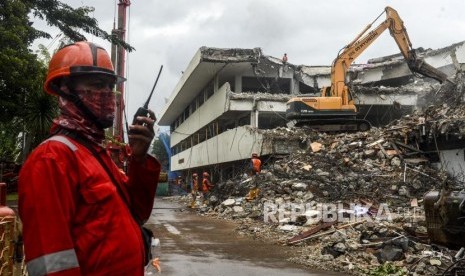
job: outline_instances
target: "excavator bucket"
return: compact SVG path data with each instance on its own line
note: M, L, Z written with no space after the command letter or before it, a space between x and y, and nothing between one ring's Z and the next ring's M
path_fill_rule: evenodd
M422 59L412 59L408 61L408 65L411 71L414 72L421 74L427 77L433 78L441 83L448 81L448 77L446 74L427 63Z

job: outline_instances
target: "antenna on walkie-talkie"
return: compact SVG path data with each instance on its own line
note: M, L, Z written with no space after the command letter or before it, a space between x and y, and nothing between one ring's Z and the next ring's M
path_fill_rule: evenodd
M149 96L143 107L140 107L135 114L133 120L133 124L137 124L137 117L140 116L144 116L149 117L148 110L148 106L155 88L156 86L162 71L163 67L163 65L161 65L159 72L153 87Z
M150 94L148 98L143 107L146 109L148 109L148 105L150 101L152 95L156 86L162 71L163 67L163 65L161 65L160 69L155 82Z

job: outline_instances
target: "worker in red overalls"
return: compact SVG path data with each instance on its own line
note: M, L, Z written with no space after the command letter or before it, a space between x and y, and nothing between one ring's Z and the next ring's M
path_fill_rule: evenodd
M214 186L211 182L209 178L211 176L207 173L209 172L203 172L202 187L202 195L204 204L208 203L207 202L207 199L210 193L210 191Z
M197 173L193 173L192 178L192 185L191 189L192 201L190 205L191 208L193 208L195 207L196 199L198 195L199 186L198 183L198 175Z
M246 200L251 200L255 199L258 195L259 193L258 182L258 178L260 174L261 170L261 161L259 158L257 153L252 153L251 162L250 160L249 169L249 174L252 178L252 189L251 189L246 197Z
M58 97L60 116L53 121L52 136L37 147L30 155L20 171L19 180L19 213L23 226L25 259L29 275L77 276L84 275L144 275L144 264L149 262L145 254L145 245L139 223L145 222L151 214L160 171L160 163L147 153L154 135L155 117L153 111L149 111L150 117L136 117L137 124L130 126L129 142L132 152L129 161L127 174L120 171L104 147L105 129L113 125L116 107L114 87L116 83L124 80L115 74L110 58L105 49L92 43L83 41L68 45L57 51L51 59L44 87L46 92Z

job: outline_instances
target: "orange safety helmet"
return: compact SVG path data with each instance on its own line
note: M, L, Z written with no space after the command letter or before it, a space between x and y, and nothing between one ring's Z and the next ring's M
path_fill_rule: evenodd
M58 95L59 91L57 87L53 87L55 81L63 77L91 74L102 74L115 77L116 81L119 82L125 81L125 78L116 75L110 57L105 49L93 43L82 41L72 44L66 45L55 53L50 62L48 72L44 86L44 88L49 94Z
M203 176L205 177L209 177L209 174L207 172L203 172Z
M258 157L258 154L256 153L252 153L252 157Z

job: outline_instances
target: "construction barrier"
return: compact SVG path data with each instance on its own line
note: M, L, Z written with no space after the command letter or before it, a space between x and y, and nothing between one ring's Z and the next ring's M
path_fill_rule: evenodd
M13 258L14 254L14 236L15 220L14 216L1 216L4 214L0 214L0 248L1 248L0 255L0 275L4 276L13 275L14 262ZM7 207L0 207L0 212L5 211L1 209L6 208Z
M14 252L14 245L15 223L15 214L13 210L4 205L6 204L6 183L0 183L0 205L0 225L0 275L5 276L13 275L14 259L13 260Z
M158 183L157 189L156 191L156 195L159 196L168 196L169 194L169 187L168 182L160 182L162 183Z
M0 183L0 276L27 276L28 274L25 267L22 242L19 241L20 233L21 229L19 220L16 215L14 210L6 206L6 193L7 185L4 183Z

